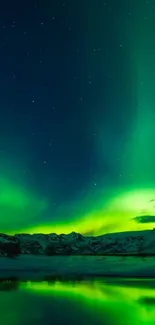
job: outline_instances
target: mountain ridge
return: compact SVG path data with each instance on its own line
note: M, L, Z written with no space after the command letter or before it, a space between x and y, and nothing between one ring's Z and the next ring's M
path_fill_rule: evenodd
M12 236L6 234L0 233L0 256L8 256L13 257L21 254L28 255L42 255L46 256L59 255L126 255L130 256L132 255L139 256L150 255L155 256L155 230L132 231L120 232L107 234L96 236L85 236L81 234L74 232L67 234L63 234L57 235L56 233L46 234L25 234L16 234Z

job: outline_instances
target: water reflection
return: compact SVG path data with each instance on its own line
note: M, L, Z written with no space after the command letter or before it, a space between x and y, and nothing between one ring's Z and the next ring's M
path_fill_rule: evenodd
M114 279L107 279L68 281L62 281L58 280L52 281L33 282L29 281L23 282L18 281L18 279L0 282L0 294L1 324L10 325L28 324L31 325L67 324L83 324L88 325L95 324L116 325L147 324L151 325L155 324L155 280L124 280L118 281Z

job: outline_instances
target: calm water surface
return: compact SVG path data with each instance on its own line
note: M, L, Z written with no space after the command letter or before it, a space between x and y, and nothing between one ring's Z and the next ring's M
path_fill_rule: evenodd
M133 324L140 325L146 324L155 325L155 280L122 280L118 282L117 280L94 279L92 280L68 281L63 281L57 280L49 282L47 281L37 282L3 281L0 282L0 323L4 325L47 325L62 324L66 325L71 324L89 325L94 324L98 325L102 324L107 325L129 325Z

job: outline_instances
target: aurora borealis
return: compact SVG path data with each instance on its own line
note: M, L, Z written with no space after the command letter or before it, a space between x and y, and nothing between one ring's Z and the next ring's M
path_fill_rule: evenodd
M155 17L155 2L151 0L97 1L75 1L67 0L63 2L59 0L53 5L48 1L31 0L23 4L10 4L10 12L6 3L1 5L0 16L1 53L0 66L0 79L1 85L0 108L0 231L11 234L22 232L67 233L74 231L84 234L96 235L108 232L150 229L155 228L155 126L155 84L154 80L155 68L155 43L154 39Z

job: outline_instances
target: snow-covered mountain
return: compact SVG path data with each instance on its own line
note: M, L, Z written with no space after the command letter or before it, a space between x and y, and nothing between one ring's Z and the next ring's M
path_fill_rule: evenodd
M19 234L12 236L0 234L0 256L13 256L17 254L51 255L118 255L122 254L127 255L155 255L155 230L145 230L147 231L142 231L115 233L98 236L95 237L91 236L84 236L80 234L73 232L67 235L63 234L59 235L55 234L32 234L34 235L26 234Z

